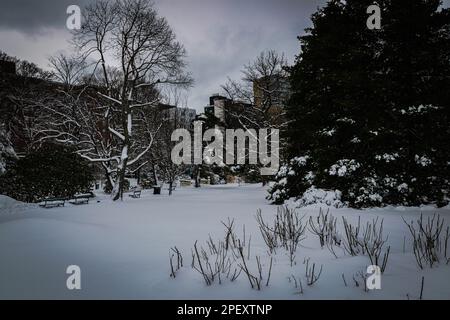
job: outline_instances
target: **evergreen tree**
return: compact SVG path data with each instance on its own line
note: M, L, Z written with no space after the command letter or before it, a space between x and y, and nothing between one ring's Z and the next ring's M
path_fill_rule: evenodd
M382 11L382 29L370 31L366 26L367 15L366 10L372 1L353 0L349 1L331 1L312 16L313 26L301 40L301 53L291 71L291 84L293 91L287 110L289 119L293 119L287 132L290 162L282 166L277 176L278 181L271 190L269 198L278 204L291 197L298 197L311 187L342 191L342 200L355 207L377 206L387 204L415 205L432 202L441 205L448 202L449 180L449 150L445 145L450 139L448 120L450 106L449 37L450 18L448 9L440 10L438 0L411 0L406 3L397 1L378 1Z

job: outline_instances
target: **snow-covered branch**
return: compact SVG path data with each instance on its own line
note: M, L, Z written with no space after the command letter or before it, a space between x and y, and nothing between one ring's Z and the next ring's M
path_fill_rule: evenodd
M122 105L122 102L114 98L107 95L103 94L99 92L98 93L99 95L117 104Z
M110 127L108 127L108 130L115 135L121 140L124 141L125 139L124 135L120 133L114 129Z

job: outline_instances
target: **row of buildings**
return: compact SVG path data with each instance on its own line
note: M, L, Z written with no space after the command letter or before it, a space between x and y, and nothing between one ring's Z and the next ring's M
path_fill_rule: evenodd
M283 116L286 102L290 94L290 85L287 77L281 76L272 76L259 79L253 82L253 87L252 98L247 99L250 101L237 101L220 94L213 94L209 99L209 105L204 107L205 114L215 116L225 127L232 128L236 126L236 119L243 115L253 117L251 115L263 117L265 121L264 125L272 127L277 127L285 120Z

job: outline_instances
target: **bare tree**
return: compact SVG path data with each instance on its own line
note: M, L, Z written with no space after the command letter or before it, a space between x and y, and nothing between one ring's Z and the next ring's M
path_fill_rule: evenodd
M230 99L237 105L243 105L244 107L226 109L228 121L232 122L232 126L241 128L251 133L251 129L270 129L272 135L275 129L280 131L286 128L288 122L285 116L285 104L289 96L290 89L287 68L287 61L284 55L271 50L262 52L253 62L245 65L242 71L242 77L240 81L230 79L222 88L226 95ZM267 178L262 175L263 186L267 183ZM259 142L259 136L252 137ZM279 147L282 149L284 144L282 142ZM246 150L247 154L252 150Z
M19 81L7 85L7 89L0 93L0 99L4 102L4 106L8 106L2 112L2 116L6 121L8 129L15 141L20 141L18 151L20 153L27 153L39 148L44 141L44 137L47 131L53 122L53 116L40 106L45 105L51 106L54 101L53 96L55 96L55 85L46 81L37 80L21 76Z
M169 185L169 195L172 195L172 191L174 190L174 183L186 170L188 168L187 165L181 164L182 165L176 164L172 161L171 156L172 149L176 143L171 140L172 133L175 129L179 129L181 128L189 130L191 125L188 121L190 117L185 113L189 109L180 108L170 109L170 119L165 123L169 124L164 128L162 135L163 139L162 140L162 157L159 166L163 172L163 176Z
M230 116L236 119L242 127L255 129L264 128L272 128L281 129L287 124L284 118L285 112L283 107L289 95L288 75L286 70L287 62L285 56L271 50L260 53L254 62L245 65L242 71L242 77L241 81L237 81L230 79L222 88L230 99L236 102L243 102L247 105L244 112L233 112L233 110L228 111Z
M189 113L189 109L180 107L186 101L185 96L185 91L175 87L171 87L163 93L163 100L168 104L165 110L160 113L160 118L159 122L162 124L155 142L155 146L152 151L153 161L157 166L159 174L169 185L169 195L172 195L172 191L174 190L174 183L182 173L186 170L187 166L175 164L172 160L171 156L172 150L176 143L172 141L172 133L177 129L185 129L189 130L192 124L193 119Z
M110 1L100 0L85 8L82 29L75 32L73 41L82 60L92 59L94 68L93 78L98 90L90 105L81 101L80 96L72 97L70 104L62 103L66 109L81 102L82 106L74 117L65 113L60 115L66 122L54 129L58 139L76 143L79 148L78 154L92 162L101 163L113 188L112 199L118 201L123 195L125 176L129 168L139 167L145 155L151 150L154 140L154 133L149 132L145 145L138 139L139 111L145 108L155 108L159 102L159 96L153 94L158 86L167 85L189 86L192 82L190 75L185 73L185 48L176 40L175 35L165 19L158 16L157 11L148 0L118 0ZM63 60L63 71L72 70ZM72 127L67 131L67 123L73 123ZM55 113L62 112L57 108L52 108ZM85 119L80 123L79 118ZM67 80L67 75L62 77Z
M87 65L84 59L73 56L68 56L64 53L60 53L56 55L49 58L50 67L53 69L53 76L55 80L68 86L72 86L81 84L83 80L86 70Z
M0 60L12 62L16 65L16 74L22 77L28 78L32 78L46 80L52 79L53 75L51 72L45 71L40 68L35 64L31 62L25 60L21 60L16 57L13 57L0 50Z
M27 153L40 146L40 134L38 129L47 119L47 115L36 107L29 97L30 92L21 88L16 88L9 93L8 99L11 103L12 108L10 108L11 115L10 115L7 123L8 125L8 129L16 139L22 142L23 146L21 151Z

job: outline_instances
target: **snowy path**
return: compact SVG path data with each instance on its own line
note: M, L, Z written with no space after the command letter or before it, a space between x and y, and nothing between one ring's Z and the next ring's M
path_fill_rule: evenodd
M332 209L333 215L339 218L342 214L354 221L360 214L363 221L379 216L385 220L385 232L389 237L392 253L386 272L382 279L382 290L367 293L351 284L352 275L368 266L368 257L352 257L341 254L339 259L335 259L327 249L321 250L315 237L311 233L298 250L297 265L291 268L288 260L283 253L278 254L274 264L271 285L259 292L251 289L246 278L242 275L235 283L214 284L210 287L206 287L200 275L190 268L191 250L195 242L204 243L210 233L213 238L221 238L225 232L221 222L229 218L235 218L239 233L244 223L247 235L252 234L252 254L265 255L266 249L255 222L256 209L261 208L265 217L269 217L276 212L276 207L268 205L264 199L265 193L263 188L251 185L242 187L232 186L207 187L197 190L189 188L177 190L170 199L167 195L153 196L147 190L140 199L127 198L123 203L113 203L106 199L83 206L68 205L64 208L46 209L27 206L19 209L0 212L0 299L17 298L60 298L65 299L88 298L188 299L241 298L256 299L273 298L290 299L333 298L346 299L350 298L371 299L389 298L406 299L406 294L416 299L420 289L420 278L425 275L425 298L450 298L450 267L443 264L436 268L419 271L408 244L407 253L403 253L403 238L410 235L400 216L410 220L419 216L419 208L397 209L377 209L362 211L346 209ZM296 290L288 280L289 275L301 276L304 272L303 259L308 258L324 266L323 275L313 287L306 288L303 295L295 294ZM176 280L169 277L169 247L177 246L182 252L185 260L185 267L177 273ZM81 267L82 291L69 291L66 287L66 268L70 265L77 265ZM450 209L431 210L427 208L423 212L427 216L439 211L449 223ZM300 211L316 216L319 209L311 207ZM345 288L341 275L345 273L349 286Z

